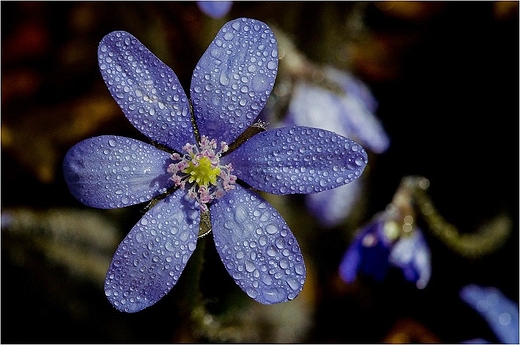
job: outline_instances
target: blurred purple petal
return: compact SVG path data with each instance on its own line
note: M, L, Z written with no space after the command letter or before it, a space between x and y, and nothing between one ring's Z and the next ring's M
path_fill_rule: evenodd
M366 84L349 72L345 70L341 70L328 66L323 69L327 78L337 83L346 94L360 101L367 109L370 113L375 114L378 107L378 102Z
M359 98L360 93L357 88L355 93L350 91L352 82L346 85L345 95L341 95L325 88L305 82L299 82L294 88L287 115L284 124L315 127L333 131L343 136L356 140L375 153L381 153L387 150L389 143L389 138L380 122L371 109L372 105L367 106L364 100ZM327 74L336 75L336 79L354 78L339 70L327 69ZM364 98L372 98L362 94Z
M384 218L376 217L376 219L363 228L359 234L355 238L347 250L340 264L339 271L340 277L344 280L349 283L353 281L359 272L372 277L377 281L382 281L386 276L389 266L388 258L390 254L391 241L384 235L384 226L385 222Z
M194 142L195 138L192 129L190 109L187 97L175 73L152 53L139 41L129 33L122 31L114 31L104 37L98 46L98 57L100 71L111 94L131 123L145 135L156 142L167 146L179 152L187 142Z
M202 12L211 17L217 19L224 17L230 10L234 1L197 1L197 5Z
M226 156L221 160L232 162L236 175L251 186L260 190L274 194L303 194L314 193L338 187L351 182L360 176L366 166L368 158L364 149L354 141L325 130L306 127L284 127L259 133L248 140L236 150Z
M389 260L391 264L402 269L404 275L406 280L416 283L417 288L421 289L425 288L429 281L431 274L431 265L430 250L426 243L422 234L422 230L417 228L408 236L401 236L394 245L391 251Z
M342 279L347 283L351 283L355 281L358 274L359 269L361 261L362 260L360 247L361 245L362 236L356 236L346 251L341 261L339 268L339 274Z
M66 154L63 165L64 171L64 176L71 193L80 201L88 206L107 209L124 207L135 204L145 202L162 193L169 187L173 185L169 179L170 175L165 171L171 155L150 145L134 139L117 136L99 136L94 138L87 139L73 146Z
M519 310L518 305L504 295L501 291L494 287L482 287L474 284L470 284L462 288L460 292L460 298L464 301L479 313L488 323L499 341L503 343L519 343Z
M164 296L177 282L196 246L199 228L199 211L192 201L186 200L185 195L182 191L178 191L166 198L150 209L132 229L118 247L108 270L105 282L105 294L117 310L128 312L136 312L154 304Z
M277 73L278 63L277 42L275 36L266 24L253 19L239 18L225 24L205 52L197 64L193 73L191 84L191 97L195 116L200 133L214 139L231 144L246 129L253 123L264 106L273 88Z
M307 195L305 199L306 206L315 217L320 220L321 224L326 227L333 227L341 223L350 212L361 194L363 183L362 179L357 179L348 184L329 190L313 194Z
M257 194L237 185L237 188L224 196L212 205L211 212L212 223L214 227L213 234L216 247L224 265L237 284L252 298L263 304L272 304L292 300L299 294L305 281L306 271L299 246L294 236L281 216L272 206Z

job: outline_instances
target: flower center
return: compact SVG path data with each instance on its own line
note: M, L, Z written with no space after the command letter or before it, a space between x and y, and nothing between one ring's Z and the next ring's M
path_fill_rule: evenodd
M211 183L212 185L216 185L216 180L222 170L218 166L214 168L209 158L204 156L197 161L196 159L190 161L188 167L182 171L191 177L187 180L191 183L195 182L198 185L207 187Z
M188 196L196 200L199 204L201 211L207 211L209 203L213 200L221 197L228 191L235 188L236 177L230 173L233 169L231 164L221 165L220 160L221 154L229 149L228 145L224 142L221 142L220 151L216 152L217 144L214 139L210 140L205 136L202 136L200 144L196 145L186 144L182 149L187 152L182 155L178 153L171 154L171 158L174 163L170 164L167 171L173 175L169 178L179 187L187 191Z

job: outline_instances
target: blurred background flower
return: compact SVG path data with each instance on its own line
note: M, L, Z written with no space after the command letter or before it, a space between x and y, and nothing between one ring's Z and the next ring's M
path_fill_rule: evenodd
M195 2L2 2L2 313L2 343L85 342L338 342L342 343L427 342L460 343L469 339L500 340L484 319L460 299L459 292L465 285L493 286L518 306L518 154L518 45L518 2L235 2L220 19L207 16ZM227 274L208 235L201 255L187 266L176 287L158 304L132 316L116 311L106 300L101 282L117 245L144 213L142 204L119 210L89 210L79 203L68 191L61 172L64 153L77 142L96 135L111 134L146 140L126 120L106 89L97 66L97 46L102 37L113 30L125 30L135 35L176 73L185 90L189 87L194 66L225 20L248 16L265 22L274 30L279 46L279 72L266 110L276 115L265 120L275 126L296 109L303 113L301 104L323 104L330 113L356 109L365 123L350 133L372 144L364 182L344 196L319 196L312 206L304 196L267 198L281 214L299 241L307 269L307 281L297 299L277 306L263 306L247 298ZM360 278L348 285L337 275L341 259L360 229L388 205L404 176L423 175L432 183L427 192L414 191L416 220L431 253L431 277L423 290L405 280L401 269L389 270L382 282ZM204 303L193 310L190 304L198 295ZM332 116L337 132L347 125Z
M421 229L414 227L406 234L401 234L401 228L386 210L384 214L376 215L374 220L363 229L346 252L339 269L341 278L351 284L356 278L358 273L368 275L380 282L385 278L391 266L400 268L405 279L416 284L419 289L426 287L431 275L430 251L426 243Z
M418 181L419 188L424 188L428 186L428 182L425 178L408 177L403 179L403 182L394 195L391 203L383 211L376 214L358 233L345 253L339 267L339 275L347 283L352 283L359 274L369 276L379 282L385 278L389 270L393 267L399 268L406 280L414 283L417 288L422 289L428 284L431 274L431 255L428 245L425 240L422 229L417 226L418 220L414 207L413 182Z
M204 13L212 18L219 19L225 16L229 11L233 3L232 1L197 1L197 5L200 9Z

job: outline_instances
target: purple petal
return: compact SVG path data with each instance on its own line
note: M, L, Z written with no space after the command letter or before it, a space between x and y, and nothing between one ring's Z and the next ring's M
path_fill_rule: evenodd
M230 192L213 204L210 208L215 244L224 265L237 284L253 299L264 304L272 304L292 300L299 294L303 287L306 275L306 269L299 246L294 236L281 216L272 206L257 194L238 185L235 190Z
M306 206L322 225L326 227L333 227L339 225L350 213L353 207L357 202L362 190L362 179L358 179L350 183L330 190L308 195L305 200Z
M196 246L199 228L199 212L192 202L185 199L185 192L177 191L160 202L144 215L141 219L132 229L118 247L108 270L105 282L105 294L114 307L118 310L131 313L139 311L154 304L170 291L177 282Z
M200 134L230 144L246 129L253 123L264 106L273 87L277 72L278 63L277 42L271 30L266 24L253 19L239 18L225 24L218 33L201 58L194 70L191 83L191 98L198 127Z
M350 283L354 282L357 276L357 275L361 261L361 253L360 249L361 243L361 237L357 237L350 245L344 255L341 261L339 268L339 275L345 282Z
M87 139L73 146L66 154L63 165L64 171L64 176L71 193L80 201L88 206L106 209L118 208L144 202L166 191L167 188L173 185L166 170L171 155L139 140L117 136L99 136Z
M367 109L370 113L375 113L378 107L378 102L366 84L365 84L348 71L341 70L328 66L324 70L326 77L338 84L341 88L347 95L359 100Z
M336 133L321 129L294 126L280 128L259 133L248 140L237 149L222 158L222 162L232 163L235 175L253 187L274 194L309 194L331 189L351 182L360 176L366 166L368 158L364 149L357 143Z
M397 267L401 268L406 279L407 280L415 283L417 288L421 289L425 288L429 281L431 274L431 267L430 250L422 234L422 230L416 227L410 235L411 236L402 236L394 245L391 250L389 259L390 263Z
M211 17L217 19L221 18L227 14L232 7L233 1L197 1L197 5L202 12Z
M165 145L180 152L185 144L195 142L191 121L188 99L175 73L152 53L139 41L129 33L122 31L114 31L103 38L98 47L98 59L100 71L111 94L131 123L146 136L155 141Z
M488 323L499 341L503 343L519 343L519 311L518 304L509 299L504 295L496 287L483 287L471 284L461 288L460 295L462 300L476 310Z
M373 278L377 281L382 281L386 276L389 266L388 258L390 253L391 242L385 237L384 230L384 218L376 216L373 220L366 225L356 236L346 252L340 264L339 271L340 277L348 283L354 281L359 271L360 272Z

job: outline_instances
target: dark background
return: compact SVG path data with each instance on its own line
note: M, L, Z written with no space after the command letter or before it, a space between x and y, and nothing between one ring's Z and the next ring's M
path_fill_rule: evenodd
M363 221L386 207L404 175L421 175L430 179L430 195L440 213L462 233L470 233L501 212L507 214L513 222L512 234L506 244L493 254L471 260L451 250L432 234L425 232L432 254L432 279L425 290L418 290L394 272L380 285L367 280L346 288L335 280L336 268L347 245L340 232L316 230L310 254L314 263L313 313L306 334L292 338L294 342L336 342L357 343L388 342L397 334L406 334L405 341L418 342L430 341L456 343L475 338L498 341L486 322L457 295L461 287L471 283L498 288L518 304L518 143L519 115L518 2L496 2L358 3L349 2L235 2L227 18L216 20L204 15L193 2L2 2L2 225L6 210L24 210L38 219L17 232L2 230L2 310L1 339L2 343L165 342L212 342L218 340L190 333L189 316L174 307L189 288L188 276L159 303L138 314L121 314L109 305L98 282L70 271L65 259L51 259L44 243L51 237L53 224L45 217L49 210L87 209L71 196L62 178L61 163L66 150L82 139L99 134L115 134L141 138L139 133L128 123L107 91L97 67L96 48L103 35L117 29L131 32L173 69L187 90L193 68L222 23L241 16L250 17L278 26L288 33L300 51L311 60L350 69L369 86L380 104L377 113L392 142L389 150L377 157L377 165L371 171L371 188L364 196L367 207ZM234 284L212 252L211 241L206 241L206 262L216 261L203 270L202 290L215 299ZM121 239L140 217L140 207L131 207L120 212L101 211L97 214L115 223ZM115 247L103 253L110 259Z

